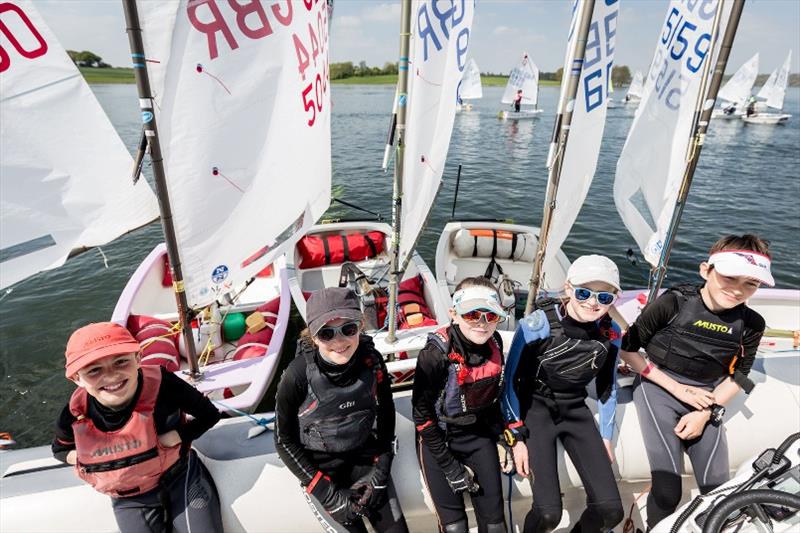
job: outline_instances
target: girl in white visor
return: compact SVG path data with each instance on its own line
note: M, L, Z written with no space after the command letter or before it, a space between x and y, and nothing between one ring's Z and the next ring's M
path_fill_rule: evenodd
M643 434L651 470L652 486L647 502L647 520L649 529L675 511L680 501L683 451L689 455L700 492L707 493L728 480L730 471L726 436L722 426L725 407L742 389L749 394L754 385L748 378L765 326L764 318L745 304L761 284L774 286L767 243L754 235L729 235L718 240L711 248L708 260L700 263L699 274L706 282L700 286L684 285L671 288L646 307L623 338L621 357L639 374L634 389L634 400Z
M506 318L498 291L487 278L465 278L456 288L450 313L452 323L430 335L428 342L418 356L412 396L413 416L416 429L417 453L425 483L433 501L441 533L465 533L469 530L463 495L469 493L480 532L501 533L506 531L505 525L497 443L502 427L499 405L503 381L503 360L501 339L496 330L497 324Z

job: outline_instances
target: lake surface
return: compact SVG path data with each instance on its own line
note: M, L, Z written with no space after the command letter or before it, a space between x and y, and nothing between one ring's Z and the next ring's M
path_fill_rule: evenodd
M126 281L143 258L162 239L160 225L154 224L103 247L108 269L96 249L78 256L61 268L24 280L0 301L0 431L10 431L21 446L45 444L51 440L53 422L75 387L63 375L64 347L69 334L84 323L107 320ZM671 259L667 284L698 280L697 268L713 242L722 234L754 232L772 241L773 271L778 287L800 289L800 89L789 88L784 111L794 115L784 126L747 125L740 121L712 122ZM559 88L541 88L542 118L534 121L499 121L496 117L503 88L488 87L472 112L457 115L442 189L418 248L432 269L438 234L450 216L458 164L463 166L456 216L463 218L512 218L516 223L540 225L547 175L545 163ZM333 86L333 170L334 194L342 199L391 217L392 175L380 169L388 126L394 86ZM563 248L569 259L588 252L606 254L619 264L624 288L645 287L647 270L628 263L624 253L635 246L615 209L612 193L615 165L633 119L633 108L610 108L596 175L585 204ZM134 85L97 85L92 88L132 153L139 140L140 120ZM363 216L359 212L334 203L328 215L338 217Z

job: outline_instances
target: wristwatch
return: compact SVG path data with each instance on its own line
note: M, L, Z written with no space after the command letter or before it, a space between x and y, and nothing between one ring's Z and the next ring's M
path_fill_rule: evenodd
M521 426L512 429L510 428L503 430L503 437L508 446L512 447L519 441L525 442L525 441L529 436L529 432L527 428L520 425Z
M711 415L709 421L713 426L719 426L721 423L726 410L724 406L717 404L713 404L710 408Z

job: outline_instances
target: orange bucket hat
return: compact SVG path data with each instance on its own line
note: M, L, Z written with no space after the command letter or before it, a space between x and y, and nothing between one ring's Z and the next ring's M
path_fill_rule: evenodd
M66 356L65 371L66 377L70 378L76 374L78 370L96 361L111 355L118 355L139 352L140 345L127 329L120 324L107 322L89 324L74 331L67 343L65 355Z

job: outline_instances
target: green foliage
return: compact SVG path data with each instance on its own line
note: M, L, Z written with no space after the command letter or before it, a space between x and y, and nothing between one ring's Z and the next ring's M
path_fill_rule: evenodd
M624 65L620 66L614 66L612 69L612 73L611 78L612 82L615 87L629 85L632 79L629 67Z
M74 63L80 67L101 68L110 68L109 64L103 62L101 57L90 51L86 51L86 50L79 52L72 50L67 50L67 54Z

